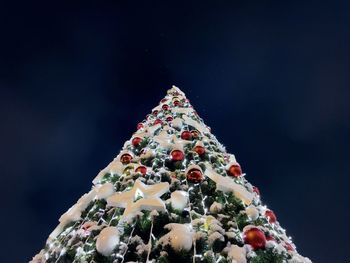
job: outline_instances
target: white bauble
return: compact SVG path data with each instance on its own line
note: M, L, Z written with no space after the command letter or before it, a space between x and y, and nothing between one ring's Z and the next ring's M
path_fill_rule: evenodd
M99 253L105 256L109 256L113 251L118 244L120 239L120 235L119 232L116 227L105 227L100 233L97 238L96 244L96 248Z
M193 242L192 237L192 233L189 228L188 226L181 224L176 224L170 233L170 243L172 247L175 251L182 251L180 250L189 251L192 247Z
M114 187L112 183L105 183L97 188L97 198L100 199L105 199L112 195L114 192Z
M170 223L171 224L167 224L164 228L172 230L170 232L163 236L159 239L159 243L163 245L168 245L168 244L176 251L187 251L191 250L193 242L193 233L189 225L184 224Z
M255 220L258 218L259 214L259 212L255 206L251 205L247 207L245 211L246 211L246 213L250 219Z
M231 245L231 246L228 252L228 257L233 260L231 261L236 261L238 263L245 263L247 262L246 257L246 252L244 247L240 247L236 245Z
M173 208L178 210L182 210L187 206L188 200L189 197L187 192L183 191L175 191L171 193L171 205Z

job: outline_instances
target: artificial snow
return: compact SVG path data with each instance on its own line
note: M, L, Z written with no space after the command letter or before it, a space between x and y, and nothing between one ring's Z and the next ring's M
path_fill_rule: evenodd
M210 206L209 211L214 214L216 214L222 210L222 204L215 201L214 201L212 205Z
M96 191L96 197L99 199L105 199L112 195L114 192L114 187L112 183L106 183L102 185L98 185Z

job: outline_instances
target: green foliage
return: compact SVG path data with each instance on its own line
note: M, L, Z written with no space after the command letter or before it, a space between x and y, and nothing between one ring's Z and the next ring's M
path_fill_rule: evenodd
M192 263L193 250L185 251L183 250L179 251L175 251L170 245L166 245L163 250L165 250L168 254L168 258L171 259L170 262L175 262L188 263Z
M159 215L155 217L154 216L153 223L153 234L156 236L160 236L164 235L167 231L164 228L164 226L170 222L169 214L164 212L159 212Z
M167 257L163 256L160 256L156 261L156 263L170 263L170 262Z
M141 237L145 242L148 242L150 230L151 229L152 221L150 217L150 211L144 211L142 216L137 216L136 218L136 222L133 235L137 235Z
M265 250L259 250L255 251L256 255L256 257L250 258L248 261L248 263L283 263L285 258L286 257L282 254L280 254L274 253L272 249L267 249Z
M239 229L242 231L245 226L249 225L249 220L248 216L244 213L240 213L240 215L239 213L236 219L236 222Z

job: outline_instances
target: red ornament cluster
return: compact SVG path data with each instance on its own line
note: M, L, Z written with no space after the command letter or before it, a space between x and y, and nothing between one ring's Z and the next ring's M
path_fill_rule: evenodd
M250 245L252 246L254 250L259 249L265 248L266 242L266 238L264 232L258 228L254 227L253 227L244 232L244 234L243 239L245 243Z

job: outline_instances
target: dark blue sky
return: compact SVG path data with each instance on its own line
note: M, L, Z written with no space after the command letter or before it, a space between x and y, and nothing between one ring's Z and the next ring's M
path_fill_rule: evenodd
M2 184L1 241L1 262L27 262L43 245L48 235L57 224L59 216L90 188L92 179L119 151L125 140L129 139L137 124L159 101L172 84L179 86L186 94L200 115L230 152L235 154L251 182L259 187L265 203L274 210L280 222L294 239L300 252L318 263L335 263L348 261L349 229L348 224L350 220L348 190L350 179L349 156L350 136L350 4L337 2L307 1L303 3L280 1L220 1L216 4L201 1L197 3L171 4L127 1L95 5L83 4L56 4L51 3L31 5L22 3L1 4L0 11L0 128L0 159Z

